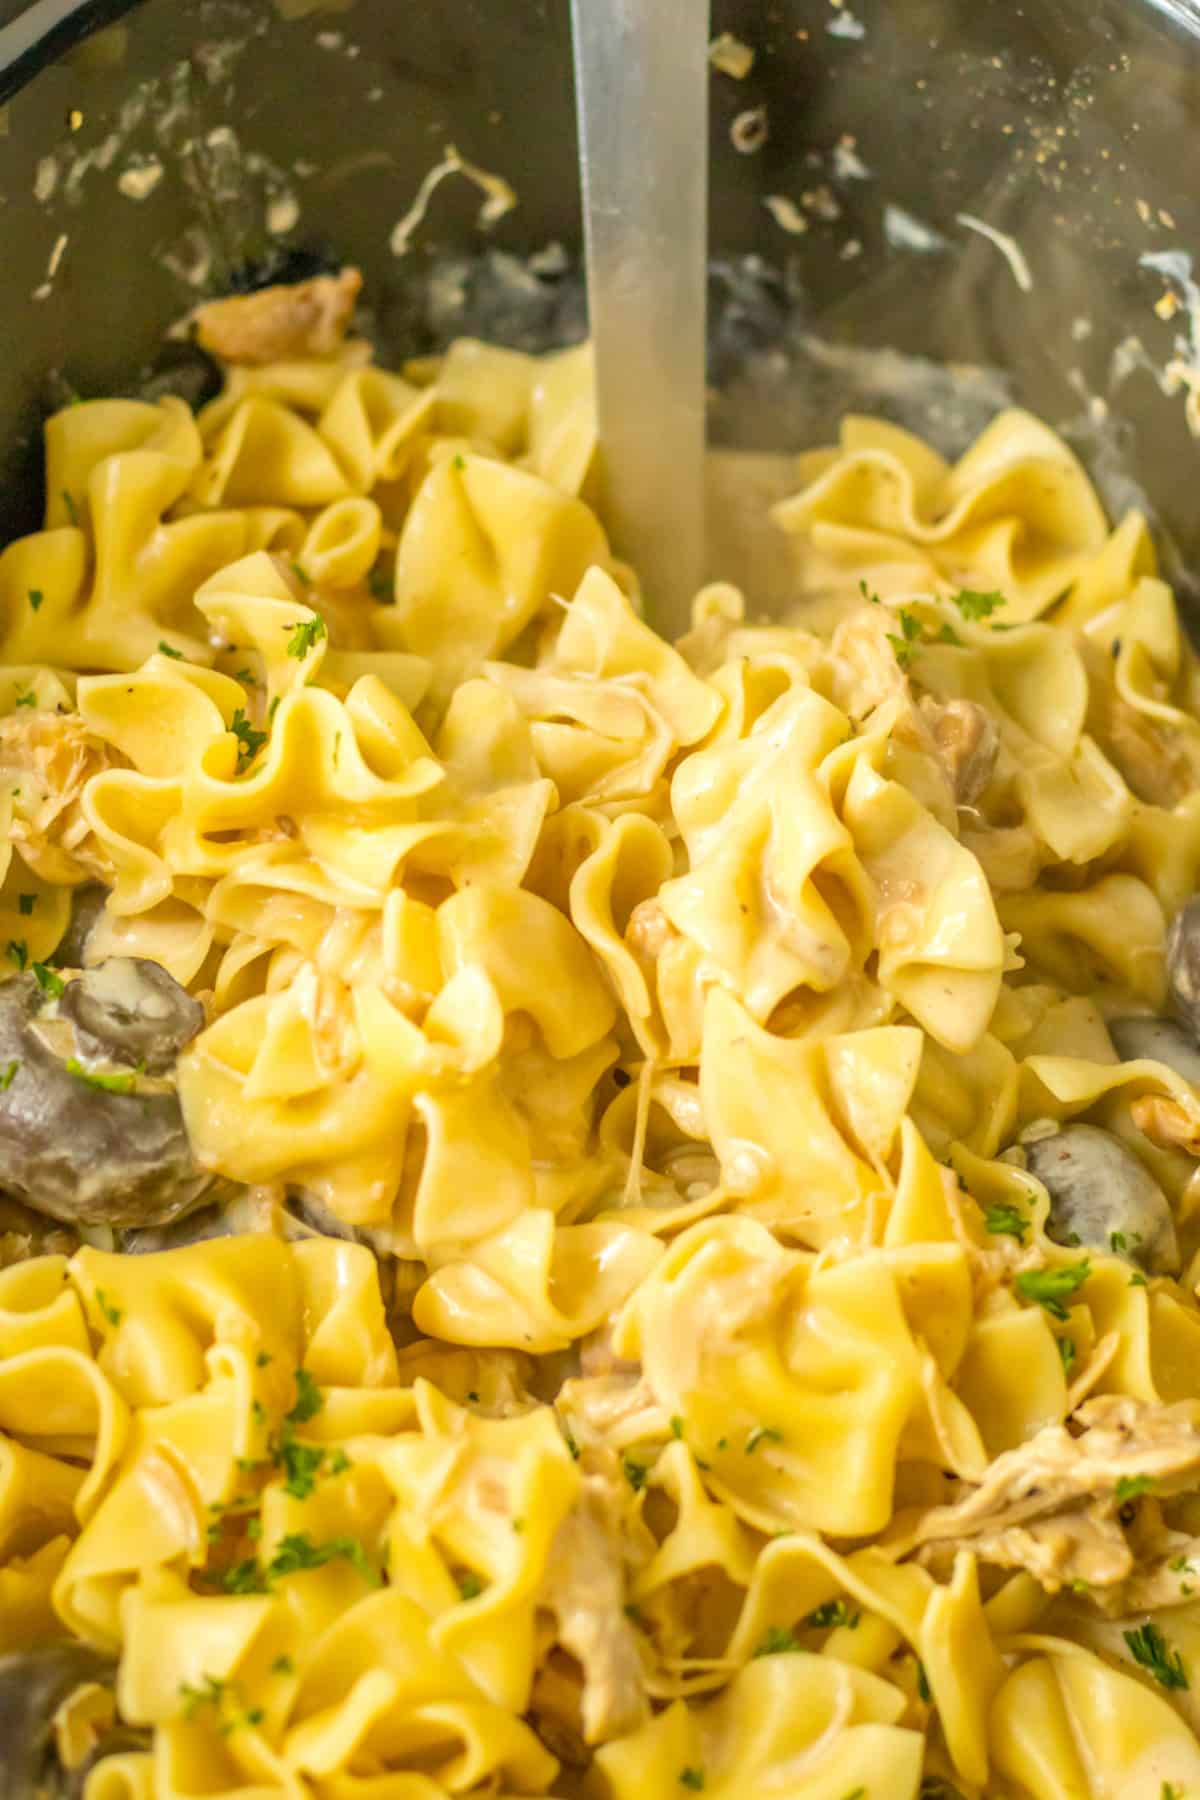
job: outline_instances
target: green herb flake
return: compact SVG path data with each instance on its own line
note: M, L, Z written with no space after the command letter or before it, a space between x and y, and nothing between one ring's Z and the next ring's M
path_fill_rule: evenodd
M1171 1649L1156 1625L1148 1621L1144 1626L1122 1632L1123 1637L1135 1662L1149 1673L1164 1689L1185 1690L1190 1684L1179 1652Z
M962 641L952 626L947 622L942 622L935 641L954 646L961 646Z
M239 773L244 771L267 741L268 733L257 729L252 726L243 709L237 708L234 713L229 729L237 738L239 742L237 769Z
M327 629L324 619L319 615L313 615L310 619L298 621L293 625L287 648L287 657L301 660L320 642L327 638Z
M922 634L922 627L919 618L905 608L901 608L896 615L900 628L900 634L888 633L888 641L892 645L899 667L904 671L910 667Z
M283 1537L266 1570L268 1580L298 1572L318 1569L335 1560L345 1559L373 1586L380 1586L380 1579L368 1559L360 1542L349 1536L341 1536L316 1544L304 1533L290 1533Z
M802 1646L791 1627L771 1626L767 1631L764 1637L752 1653L755 1658L801 1650Z
M1184 1800L1184 1789L1176 1787L1173 1783L1163 1780L1160 1791L1160 1800Z
M1127 1243L1125 1233L1115 1230L1109 1233L1109 1248L1115 1254L1119 1254L1125 1250Z
M317 1384L307 1370L298 1367L294 1372L296 1398L293 1406L286 1416L287 1421L294 1424L305 1423L312 1419L324 1407L324 1399Z
M66 984L58 974L40 962L34 961L30 966L41 991L48 999L57 999L64 993Z
M1185 1553L1169 1561L1168 1568L1173 1572L1190 1572L1190 1558Z
M466 469L466 458L461 454L456 454L453 459L453 466L455 470L461 472Z
M458 1585L461 1598L465 1601L469 1601L478 1597L483 1591L483 1582L479 1575L471 1570L459 1579Z
M678 1415L673 1415L669 1421L669 1425L672 1437L678 1440L682 1440L684 1433L684 1420L682 1416Z
M378 604L393 605L395 601L395 579L394 570L378 566L370 572L368 580L369 591Z
M78 510L74 496L65 487L61 492L64 506L70 524L78 529L80 523Z
M256 1541L261 1538L262 1528L261 1520L257 1517L253 1517L248 1522L246 1528L246 1536L252 1541Z
M754 1428L748 1433L744 1447L744 1454L753 1456L764 1441L783 1442L783 1435L777 1428L761 1425Z
M256 1357L256 1367L263 1368L269 1365L273 1359L273 1354L265 1350L260 1350Z
M28 598L31 608L35 613L39 610L43 602L44 594L42 590L32 588L28 590Z
M297 580L305 587L311 586L311 578L297 559L291 559L289 565Z
M949 597L966 621L977 621L985 619L1006 604L1005 597L997 591L984 592L965 588Z
M1089 1278L1091 1270L1089 1261L1085 1258L1078 1263L1040 1270L1025 1271L1017 1276L1014 1284L1017 1292L1022 1298L1041 1305L1053 1318L1063 1321L1068 1320L1068 1312L1063 1302L1075 1294Z
M700 1791L704 1789L706 1780L704 1771L701 1767L687 1766L680 1771L678 1779L681 1786L692 1791Z
M1018 1209L1009 1204L997 1204L986 1207L984 1218L986 1230L993 1235L1013 1235L1023 1246L1029 1227L1029 1221Z
M120 1324L122 1316L122 1310L111 1302L103 1289L97 1288L94 1296L99 1310L107 1322L114 1328Z
M23 690L15 696L14 705L19 708L24 707L34 708L37 703L37 698L33 690Z
M263 1593L267 1592L267 1584L256 1558L250 1558L231 1566L223 1572L220 1578L220 1585L227 1594L240 1595Z
M135 1073L121 1074L109 1074L99 1073L88 1070L77 1058L71 1057L66 1060L64 1065L68 1073L94 1089L122 1095L129 1095L135 1086Z
M20 1059L14 1059L7 1063L0 1073L0 1091L7 1091L11 1085L20 1066Z
M826 1629L843 1626L853 1630L859 1625L861 1614L856 1611L852 1613L844 1599L840 1598L826 1603L810 1612L804 1619L805 1626L812 1629Z
M1139 1287L1144 1288L1148 1286L1147 1277L1139 1272L1130 1277L1129 1286L1135 1288Z
M1120 1477L1116 1482L1114 1491L1115 1497L1119 1502L1135 1498L1153 1489L1156 1478L1148 1474L1130 1477Z
M19 911L21 915L28 916L32 914L36 905L37 898L35 894L20 893L18 898Z
M1065 1336L1056 1340L1059 1353L1065 1376L1069 1377L1072 1369L1077 1359L1077 1348L1073 1339Z
M318 1447L305 1445L289 1437L279 1445L278 1460L284 1474L284 1486L287 1493L298 1499L307 1499L314 1490L316 1479L325 1461L325 1451Z
M251 670L247 667L236 671L234 679L238 681L245 686L256 687L260 685L257 679Z
M222 1702L227 1685L224 1680L205 1674L201 1679L201 1685L194 1685L184 1681L179 1684L179 1694L184 1704L183 1717L191 1720L202 1706L218 1708Z
M871 604L878 605L882 604L880 595L871 589L864 578L860 578L859 584L859 590L864 600Z
M640 1491L644 1488L647 1477L647 1467L630 1457L626 1456L623 1460L622 1466L625 1477L632 1489L636 1492Z
M923 1662L919 1657L916 1661L916 1685L919 1698L926 1704L932 1704L932 1692L925 1667Z
M564 1430L564 1440L572 1461L580 1461L582 1453L581 1449L573 1434L569 1430Z
M159 640L157 646L158 652L170 659L175 660L184 660L183 652L172 646L164 640Z
M9 940L7 947L7 954L20 970L24 970L28 962L28 950L27 943L23 940Z
M289 1675L295 1672L295 1664L292 1658L286 1654L280 1654L271 1665L271 1673L279 1675Z
M353 1467L352 1461L345 1451L339 1447L330 1453L327 1464L327 1473L331 1476L336 1476L346 1472Z

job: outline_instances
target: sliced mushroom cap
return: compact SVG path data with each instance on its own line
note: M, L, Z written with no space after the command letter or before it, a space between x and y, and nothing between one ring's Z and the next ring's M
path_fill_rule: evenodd
M105 908L109 890L99 883L87 883L75 889L72 895L70 922L64 935L50 959L56 966L64 968L82 968L85 964L88 939Z
M0 985L0 1121L0 1188L35 1210L64 1222L125 1227L164 1224L193 1209L212 1185L214 1177L198 1168L193 1159L175 1089L164 1085L123 1091L97 1084L80 1068L73 1072L67 1063L73 1052L60 1046L38 1020L46 1001L33 974L21 974ZM70 1026L56 1021L58 1032L70 1035Z
M1200 1047L1184 1028L1174 1020L1150 1016L1134 1016L1109 1020L1108 1028L1113 1044L1123 1061L1148 1059L1161 1062L1190 1082L1200 1084Z
M204 1008L160 965L144 958L111 957L82 973L68 984L60 1000L59 1013L72 1021L83 1053L142 1068L151 1075L165 1074L172 1068L180 1050L200 1032L205 1022Z
M66 1795L71 1785L55 1754L53 1717L59 1706L82 1682L108 1680L116 1668L110 1658L80 1643L61 1643L0 1658L0 1800L47 1800L48 1796Z
M1177 1271L1180 1261L1173 1218L1166 1196L1133 1152L1115 1134L1087 1124L1073 1124L1025 1146L1028 1171L1047 1189L1051 1202L1046 1234L1058 1243L1111 1252L1152 1274Z
M1172 921L1166 940L1166 969L1172 1005L1178 1019L1200 1041L1200 896L1195 896L1183 906Z

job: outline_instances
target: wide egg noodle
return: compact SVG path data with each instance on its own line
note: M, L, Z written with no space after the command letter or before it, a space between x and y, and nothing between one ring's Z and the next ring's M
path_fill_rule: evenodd
M205 1001L208 1022L177 1067L185 1122L201 1163L254 1193L259 1231L135 1257L93 1245L0 1266L0 1649L77 1639L113 1653L116 1677L73 1696L57 1728L63 1746L112 1713L139 1734L86 1773L85 1800L440 1800L449 1795L913 1800L943 1784L972 1800L1181 1800L1200 1787L1200 1384L1200 1098L1162 1062L1118 1059L1108 1021L1164 1006L1166 928L1200 881L1200 670L1138 514L1110 526L1075 455L1027 413L1003 412L954 465L897 427L859 418L798 463L799 491L774 514L798 551L795 615L762 625L754 595L712 583L676 646L657 637L597 515L589 347L540 358L471 341L392 373L357 339L326 356L230 366L208 406L92 399L48 421L45 528L0 554L0 939L9 969L53 956L83 883L109 890L87 954L150 956ZM1117 1133L1163 1189L1179 1240L1181 1274L1141 1273L1124 1243L1064 1244L1024 1145L1073 1121Z

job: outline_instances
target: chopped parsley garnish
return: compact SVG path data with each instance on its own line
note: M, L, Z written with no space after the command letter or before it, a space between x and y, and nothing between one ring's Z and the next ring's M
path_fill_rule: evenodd
M625 1477L635 1492L641 1491L645 1486L647 1475L647 1467L627 1455L623 1460L622 1466Z
M916 1685L919 1698L926 1704L930 1704L932 1700L932 1692L923 1661L919 1657L916 1661Z
M311 578L296 559L291 559L290 564L291 569L297 579L303 586L307 587L311 585Z
M1135 1662L1150 1673L1159 1684L1167 1689L1184 1690L1190 1685L1179 1651L1171 1650L1157 1626L1148 1622L1141 1627L1123 1632L1123 1637Z
M1110 1248L1114 1254L1118 1254L1126 1248L1126 1239L1125 1234L1119 1231L1112 1231L1109 1235L1109 1244Z
M871 589L864 578L860 578L859 589L864 600L872 604L878 605L882 603L880 595Z
M191 1719L202 1706L219 1707L223 1699L227 1685L226 1681L206 1674L202 1678L202 1685L194 1686L184 1681L179 1684L179 1694L184 1703L184 1719Z
M297 1368L294 1373L296 1396L294 1405L286 1416L287 1421L294 1424L306 1423L323 1409L324 1401L318 1386L306 1369Z
M1008 1204L996 1204L985 1208L985 1226L990 1235L1012 1235L1023 1245L1029 1227L1029 1220L1013 1206Z
M78 1059L71 1057L66 1060L64 1065L68 1073L95 1089L118 1094L128 1094L133 1090L135 1083L135 1074L105 1074L92 1071L86 1068Z
M324 619L318 614L306 620L297 621L292 628L292 633L287 646L287 656L298 660L303 659L314 646L326 638L327 628Z
M39 610L44 598L44 594L42 590L32 588L28 590L28 597L31 608L34 612Z
M956 646L961 646L962 641L952 626L947 622L942 622L935 641Z
M1148 1282L1146 1276L1141 1273L1137 1273L1131 1276L1128 1286L1133 1287L1148 1287Z
M119 1325L122 1317L122 1310L111 1302L103 1289L97 1288L95 1292L96 1304L105 1320L114 1328Z
M271 1673L285 1675L295 1673L295 1664L292 1658L286 1654L280 1654L271 1665Z
M16 695L14 703L15 707L35 707L37 703L36 696L32 690L25 690Z
M314 1490L316 1478L325 1460L325 1453L321 1448L302 1444L288 1437L281 1443L278 1453L278 1459L284 1474L285 1491L297 1499L307 1499Z
M453 460L453 466L456 471L463 471L466 467L466 462L465 457L461 454L456 454Z
M905 671L911 664L922 633L921 621L905 608L901 608L896 615L900 628L900 634L888 633L888 640L893 648L898 666Z
M227 1593L241 1594L266 1592L274 1580L293 1573L318 1569L335 1560L343 1559L351 1563L368 1582L375 1586L380 1585L380 1579L359 1542L346 1535L315 1544L306 1533L291 1533L284 1536L265 1569L253 1558L232 1566L224 1572L220 1583Z
M373 568L368 579L369 591L377 603L388 605L394 604L395 595L394 591L395 583L394 571L378 566Z
M344 1450L339 1447L330 1453L327 1466L327 1472L332 1476L340 1475L348 1470L353 1466L352 1461Z
M246 768L267 741L268 733L257 729L252 726L243 709L238 708L234 714L230 729L239 741L237 769L240 773Z
M62 497L64 505L70 524L78 529L79 523L79 516L77 507L74 497L65 487L62 491Z
M680 1785L692 1791L702 1791L705 1786L705 1774L702 1768L690 1766L681 1769L678 1777Z
M169 644L164 640L159 640L157 646L159 653L173 660L184 660L183 653Z
M852 1630L858 1626L861 1616L859 1612L851 1612L844 1599L840 1598L826 1603L810 1612L804 1619L804 1624L811 1629L827 1629L833 1627L844 1626Z
M1130 1477L1120 1477L1115 1484L1114 1494L1118 1501L1129 1500L1149 1491L1155 1486L1155 1477L1148 1474Z
M483 1590L483 1582L479 1575L472 1571L459 1578L458 1586L460 1594L463 1601L469 1601L479 1596Z
M256 1357L256 1367L261 1368L268 1366L273 1359L272 1353L265 1350L260 1350Z
M0 1091L6 1091L11 1085L20 1066L20 1059L12 1059L0 1072Z
M749 1432L744 1446L744 1454L753 1455L764 1440L770 1440L776 1442L782 1442L783 1435L778 1429L768 1426L757 1426Z
M1064 1374L1069 1376L1077 1358L1077 1348L1072 1338L1062 1337L1056 1340L1059 1354L1062 1362Z
M950 597L951 601L958 609L964 618L969 621L978 621L986 618L1006 604L1005 596L995 591L986 592L964 588Z
M56 999L64 993L66 984L59 975L42 963L35 961L30 965L41 992L49 998Z
M1025 1271L1017 1276L1014 1284L1017 1292L1022 1298L1039 1304L1053 1317L1061 1321L1067 1320L1068 1312L1063 1302L1075 1294L1091 1275L1090 1262L1085 1258L1077 1263L1048 1269Z
M797 1651L802 1647L793 1630L789 1627L771 1626L767 1631L764 1637L753 1653L754 1658Z
M1163 1780L1160 1792L1160 1800L1183 1800L1183 1790L1176 1787L1173 1783Z
M236 671L234 679L247 686L256 687L260 685L257 679L248 667Z
M669 1425L672 1437L678 1440L682 1440L684 1433L684 1420L682 1416L678 1415L674 1415L670 1418Z
M267 1592L267 1586L256 1558L250 1558L226 1568L221 1577L221 1585L226 1594L243 1595Z
M27 917L33 913L37 898L36 894L27 894L23 893L18 896L19 913Z
M28 960L28 950L27 943L23 940L9 940L7 947L7 954L20 970L25 970Z
M579 1461L582 1453L578 1442L570 1431L564 1430L564 1440L569 1453L573 1461Z

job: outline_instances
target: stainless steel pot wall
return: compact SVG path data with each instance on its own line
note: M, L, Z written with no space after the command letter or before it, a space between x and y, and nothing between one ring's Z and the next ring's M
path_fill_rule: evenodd
M1200 112L1200 7L1191 0L1038 0L714 0L713 32L729 31L756 51L745 79L712 73L713 376L752 403L716 402L713 434L776 449L813 439L849 399L928 427L954 449L964 421L939 380L893 360L848 372L847 346L1003 370L1011 395L1068 429L1120 508L1134 475L1179 549L1178 579L1200 568L1200 516L1192 501L1200 450L1185 417L1186 384L1200 367L1200 293L1187 287L1200 241L1200 199L1192 170ZM0 93L13 92L0 149L6 355L0 363L0 534L29 527L39 508L36 432L55 370L82 393L133 389L161 359L162 330L204 294L319 259L347 258L363 266L382 340L409 354L466 322L521 341L568 337L584 328L578 282L569 271L580 241L567 0L149 0L127 9L116 0L39 0L37 7L0 6ZM459 175L444 181L399 256L392 241L427 172L448 146L512 185L518 204L480 233L481 191ZM745 154L731 140L736 118L764 107L767 141ZM976 407L994 405L1002 386L991 377L966 388ZM569 272L552 255L519 269L511 262L561 244ZM108 28L71 49L82 22Z

